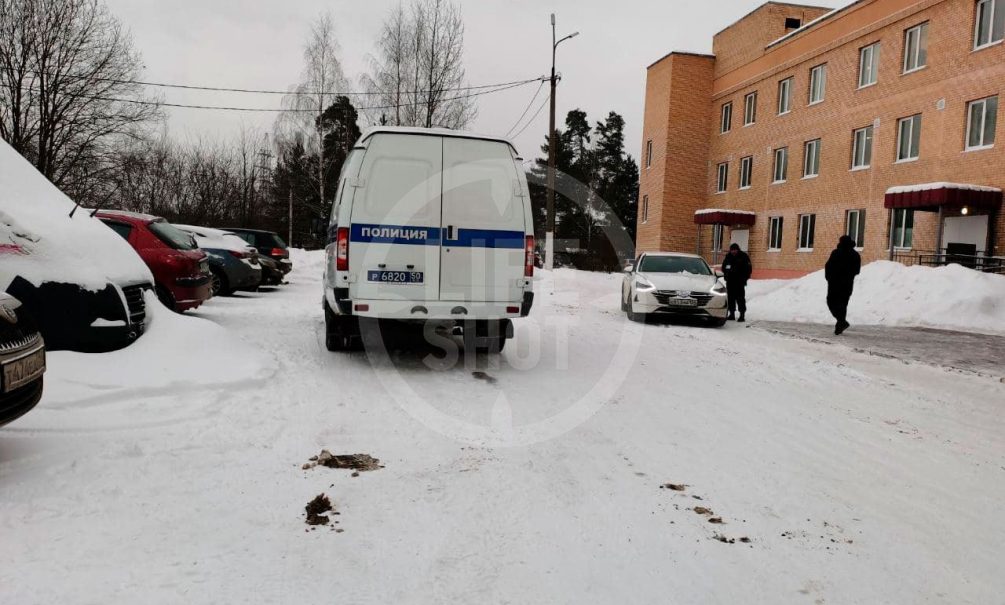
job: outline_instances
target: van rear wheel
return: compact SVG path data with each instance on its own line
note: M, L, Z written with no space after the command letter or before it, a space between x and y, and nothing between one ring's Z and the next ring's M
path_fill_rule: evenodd
M355 318L335 314L330 308L326 299L323 304L325 316L325 342L327 350L333 352L341 352L355 350L361 343L358 330L351 330Z

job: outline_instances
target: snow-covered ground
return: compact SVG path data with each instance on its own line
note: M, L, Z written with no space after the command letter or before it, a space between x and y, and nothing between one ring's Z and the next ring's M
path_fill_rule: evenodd
M1005 385L994 380L857 354L848 349L783 338L733 324L722 330L628 323L618 309L618 276L559 270L539 283L538 304L501 357L436 361L423 346L343 355L324 351L319 296L321 255L298 253L289 285L270 292L216 300L183 318L155 307L151 331L127 351L103 356L52 354L44 399L37 409L0 432L0 603L612 603L994 603L1005 595L1005 514ZM302 465L324 447L336 454L367 453L379 458L384 468L363 473ZM304 523L304 505L322 491L330 497L340 523L310 531Z

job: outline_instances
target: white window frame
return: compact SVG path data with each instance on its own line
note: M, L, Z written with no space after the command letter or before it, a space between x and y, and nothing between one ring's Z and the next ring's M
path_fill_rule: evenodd
M851 209L846 212L845 234L852 238L856 244L856 250L862 250L864 247L865 221L866 217L866 209ZM854 218L854 229L852 228L853 216Z
M739 189L742 190L750 189L752 185L752 176L753 156L747 156L740 159L740 170Z
M897 124L897 134L896 163L912 162L918 160L920 156L921 118L921 113L898 119ZM908 154L914 152L914 155L902 156L903 140L905 133L905 126L909 124L911 126L906 130L909 137Z
M642 219L641 223L647 223L649 216L649 198L648 194L644 194L642 200L642 213L641 211Z
M903 74L913 73L927 67L927 50L928 30L929 22L924 22L905 30L904 36L904 43ZM911 44L913 35L916 35L916 44L912 50ZM922 48L925 52L924 62L922 62L921 56Z
M880 42L876 42L860 49L860 58L858 88L863 89L877 84L881 50L881 46Z
M814 249L815 231L815 214L799 214L799 230L797 246L797 252L809 252ZM804 236L807 235L808 230L808 238L805 238L807 241L804 242Z
M653 142L651 138L647 142L645 167L648 169L652 166L653 149Z
M778 100L777 115L784 115L790 113L792 109L792 86L794 82L794 77L789 77L778 82Z
M728 188L728 178L729 162L722 162L717 165L717 174L716 193L718 194L725 193Z
M810 69L809 105L815 105L824 101L826 96L827 64L825 62ZM819 93L818 98L815 93Z
M993 148L995 143L996 137L998 106L1000 105L998 94L968 102L966 108L967 121L965 135L965 151L973 151ZM980 142L975 145L971 145L971 136L974 126L973 120L974 114L973 109L978 106L982 107L980 108L981 115L979 128ZM990 143L987 139L988 104L993 100L994 102L994 109L993 118L995 123L990 132Z
M770 252L777 252L782 249L783 241L783 229L784 225L782 216L774 216L769 218L768 242L768 246L767 250Z
M729 102L723 103L720 110L720 134L724 134L731 131L732 119L732 108L733 104L730 100Z
M803 179L815 178L819 176L821 153L821 139L818 138L804 142ZM814 172L810 173L810 159L813 158L814 168ZM813 150L811 155L811 146Z
M979 50L993 46L1002 43L1005 38L1005 23L1001 27L1001 37L995 38L995 20L999 19L1005 22L1005 5L1005 0L978 0L976 4L974 34L974 50ZM982 41L980 27L982 14L986 9L990 9L990 15L988 19L987 41Z
M756 124L757 104L757 99L758 95L757 91L754 91L744 96L744 126L750 126Z
M785 183L787 180L788 158L788 147L782 147L774 150L774 161L772 175L773 179L772 184L778 184ZM781 161L779 157L781 154Z
M857 129L853 131L852 157L851 162L851 171L863 170L871 168L871 162L874 146L874 129L873 124L869 126Z
M893 213L892 219L894 222L894 230L893 228L894 237L893 245L896 250L911 250L913 246L914 218L914 209L910 208L896 208ZM906 219L907 215L911 217L911 241L905 242L907 238ZM900 217L904 217L902 221Z

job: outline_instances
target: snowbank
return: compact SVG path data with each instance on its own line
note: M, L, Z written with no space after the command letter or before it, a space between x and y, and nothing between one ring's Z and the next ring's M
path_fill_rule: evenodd
M1005 276L984 274L955 265L936 268L915 266L909 267L889 261L877 261L864 266L856 282L849 309L849 321L853 324L873 324L929 327L998 334L1005 334ZM766 320L828 323L833 322L826 305L826 283L823 270L799 279L751 281L748 290L751 317Z
M266 354L252 348L220 325L204 319L180 315L168 310L151 294L147 294L148 331L127 349L103 354L87 354L71 352L49 352L44 407L60 407L88 400L115 399L122 394L133 397L197 391L231 385L246 385L272 376L274 362Z
M125 284L143 281L153 282L152 275L144 263L124 239L82 209L69 216L75 204L5 142L0 141L0 280L0 289L5 289L12 279L19 275L36 285L49 281L76 283L93 290L103 289L108 283Z

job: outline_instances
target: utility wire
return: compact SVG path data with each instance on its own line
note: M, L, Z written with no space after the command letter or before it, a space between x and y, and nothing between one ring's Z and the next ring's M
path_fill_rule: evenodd
M518 119L510 129L505 133L504 138L508 138L511 133L517 128L530 109L533 105L544 85L544 80L541 80L538 88Z
M545 98L533 115L523 127L515 134L510 138L516 138L526 130L533 122L541 112L550 99L551 98L546 96Z

